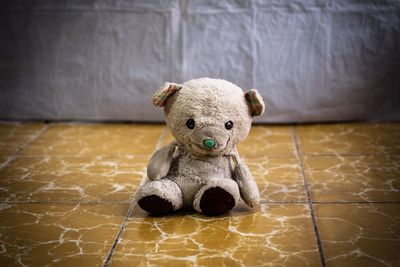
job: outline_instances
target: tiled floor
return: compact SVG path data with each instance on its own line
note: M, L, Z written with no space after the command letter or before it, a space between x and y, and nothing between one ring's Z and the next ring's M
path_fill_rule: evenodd
M254 174L262 194L262 203L252 210L240 204L232 213L218 217L207 217L193 212L179 213L164 217L150 217L140 210L132 200L140 183L144 181L147 161L156 148L168 143L172 138L163 125L127 124L79 124L3 123L0 127L0 266L43 266L47 265L68 266L289 266L400 266L400 124L355 123L295 126L254 126L249 137L238 149Z

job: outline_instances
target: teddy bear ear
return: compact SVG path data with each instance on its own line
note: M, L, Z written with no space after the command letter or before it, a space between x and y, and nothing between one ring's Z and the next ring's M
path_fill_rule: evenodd
M265 105L263 100L261 96L258 91L259 90L253 89L252 89L245 92L245 97L247 102L250 109L250 112L252 116L258 116L263 114L265 110Z
M171 83L167 82L161 87L159 89L153 96L152 101L154 106L164 107L166 104L169 97L182 88L182 85L174 83Z

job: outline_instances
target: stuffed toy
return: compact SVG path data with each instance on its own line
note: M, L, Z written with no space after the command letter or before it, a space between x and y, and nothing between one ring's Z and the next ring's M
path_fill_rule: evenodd
M254 89L244 92L237 86L224 80L205 78L201 78L188 81L182 84L166 83L153 95L153 105L164 108L167 126L176 140L155 152L149 161L147 169L148 181L140 187L136 196L139 206L144 210L153 215L164 215L183 208L193 208L199 212L210 216L223 214L233 209L241 198L249 207L253 207L259 203L259 192L256 184L246 165L240 157L235 146L241 141L245 139L249 132L253 116L261 115L264 111L264 103L258 91Z

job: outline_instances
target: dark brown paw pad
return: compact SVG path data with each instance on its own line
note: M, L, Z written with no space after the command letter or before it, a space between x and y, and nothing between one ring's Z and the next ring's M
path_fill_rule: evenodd
M148 212L153 215L162 215L170 213L174 210L173 206L171 202L156 195L152 195L144 197L138 201L139 206L144 210Z
M213 216L222 214L232 209L235 205L235 201L232 195L220 187L214 187L206 190L203 194L200 201L200 208L203 213L207 215Z

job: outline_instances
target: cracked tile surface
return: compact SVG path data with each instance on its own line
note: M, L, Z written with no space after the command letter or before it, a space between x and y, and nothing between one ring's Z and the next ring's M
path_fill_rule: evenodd
M328 266L400 266L400 261L399 251L400 243L400 204L378 204L366 203L364 204L332 205L317 205L315 206L319 228Z
M344 124L309 125L296 127L299 137L299 144L303 153L310 154L322 154L326 153L333 154L356 153L361 154L375 154L384 153L398 155L400 154L400 128L398 123L348 123Z
M400 156L377 155L347 156L334 155L328 156L304 156L305 168L314 201L377 201L400 202Z
M3 266L23 266L70 265L101 266L105 254L109 251L129 205L85 205L77 204L73 205L63 204L0 204L0 230L1 234L0 241L0 261Z
M400 254L396 251L400 244L400 123L358 123L285 126L254 126L247 139L238 147L240 154L251 170L260 189L262 203L254 209L246 208L242 202L233 212L220 217L206 217L189 211L181 212L164 217L149 217L136 206L128 217L134 194L145 174L145 169L149 158L156 148L173 140L163 125L137 124L7 123L0 126L0 266L102 266L109 256L111 266L248 266L324 266L384 266L400 266ZM309 202L304 181L307 182L311 198ZM322 247L317 244L316 225ZM315 225L310 208L314 211Z
M37 140L23 152L22 156L88 156L111 155L124 155L147 154L152 153L164 127L157 125L141 125L114 124L70 125L60 124L54 125L50 128Z
M4 162L18 150L22 146L26 143L45 126L40 123L29 123L25 124L17 123L11 123L9 124L0 124L0 164Z
M294 156L288 157L275 157L262 156L255 158L243 158L246 162L259 187L262 201L282 202L280 201L289 202L307 202L305 187L304 186L301 175L301 169L296 158Z
M131 196L145 174L145 170L149 156L125 156L117 157L109 156L87 157L21 157L12 162L0 171L0 201L14 202L19 201L88 201L92 202L111 201L119 201L130 202Z
M162 266L165 261L175 266L234 266L262 266L266 265L281 266L318 266L319 262L318 252L313 234L311 218L306 205L269 205L263 204L254 211L244 207L239 207L228 216L214 217L208 217L193 213L173 215L159 218L149 217L137 208L130 219L111 262L111 266Z
M295 152L291 129L287 126L271 126L267 127L263 126L253 126L250 131L248 138L238 145L238 150L241 156L248 158L256 158L264 156L280 156L285 155L290 156L294 156Z

